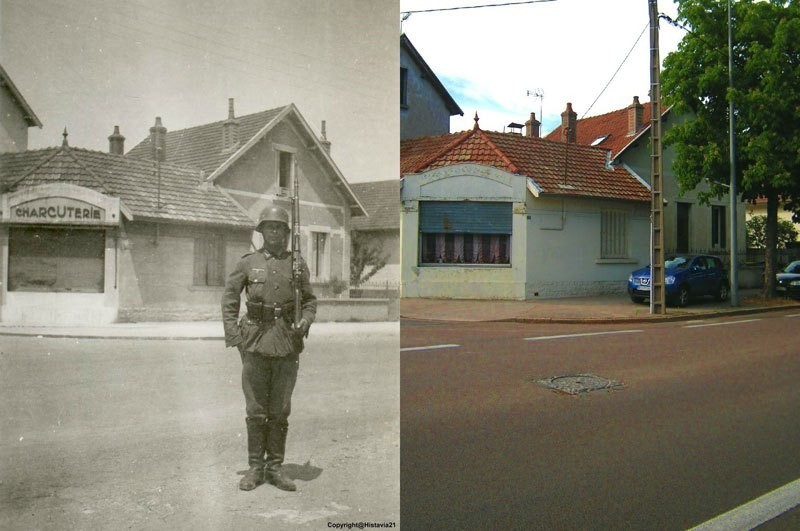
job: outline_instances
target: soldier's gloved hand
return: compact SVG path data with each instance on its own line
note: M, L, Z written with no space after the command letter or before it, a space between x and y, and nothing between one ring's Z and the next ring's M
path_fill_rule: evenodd
M299 322L292 325L293 331L298 337L302 337L307 336L310 327L310 323L303 317Z

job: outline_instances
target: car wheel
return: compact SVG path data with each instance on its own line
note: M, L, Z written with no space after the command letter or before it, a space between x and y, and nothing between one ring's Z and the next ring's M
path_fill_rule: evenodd
M690 294L688 288L685 286L680 286L677 298L677 303L679 307L684 307L688 305L690 298Z
M722 302L728 299L729 291L728 286L726 282L722 282L719 287L716 296L716 300Z

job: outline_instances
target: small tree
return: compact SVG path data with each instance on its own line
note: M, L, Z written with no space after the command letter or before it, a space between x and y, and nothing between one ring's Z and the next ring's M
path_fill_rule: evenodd
M351 236L352 246L352 252L350 264L350 281L353 286L358 286L367 281L386 265L390 255L384 252L383 244L361 232L354 231Z
M757 248L761 249L766 248L766 235L767 217L762 215L753 217L746 222L747 238L748 246L752 248ZM798 236L798 232L793 223L787 220L779 219L777 225L776 248L786 248L792 243L796 241Z

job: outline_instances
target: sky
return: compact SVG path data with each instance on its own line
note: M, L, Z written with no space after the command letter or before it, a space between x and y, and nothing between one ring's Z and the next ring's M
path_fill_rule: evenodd
M561 115L569 101L579 118L598 115L628 106L637 95L641 103L649 102L650 80L650 52L649 7L647 0L541 0L537 3L412 14L402 23L402 29L465 113L451 118L451 133L473 128L476 111L481 129L501 131L512 121L523 125L533 111L539 120L544 116L542 131L545 135L561 123ZM519 0L400 0L401 12L452 7L507 3ZM669 52L675 50L685 31L663 21L659 25L659 49L662 62ZM677 7L671 0L661 0L657 2L659 12L676 19Z
M349 183L393 179L399 173L399 1L393 0L0 0L0 62L44 126L29 129L29 150L61 145L63 128L67 127L70 146L108 151L108 138L118 124L128 151L147 136L158 115L169 131L227 119L228 98L234 98L237 117L294 103L317 135L325 119L328 140L332 142L332 157Z

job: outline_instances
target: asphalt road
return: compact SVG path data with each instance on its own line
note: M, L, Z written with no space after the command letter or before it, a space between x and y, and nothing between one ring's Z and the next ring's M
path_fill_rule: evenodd
M241 392L239 353L216 340L59 339L0 336L0 529L186 529L209 530L248 529L329 529L331 524L366 521L399 523L399 365L397 353L399 326L377 323L364 325L353 333L309 337L293 399L285 469L298 485L298 493L286 493L266 484L248 493L237 490L241 473L247 468L244 402Z
M405 321L401 322L401 512L407 529L689 529L800 478L800 415L800 315L794 310L697 322L641 323L622 325L560 325L497 323L464 324ZM618 387L572 395L543 386L540 382L577 373L603 377ZM764 529L798 529L797 509L764 525Z

